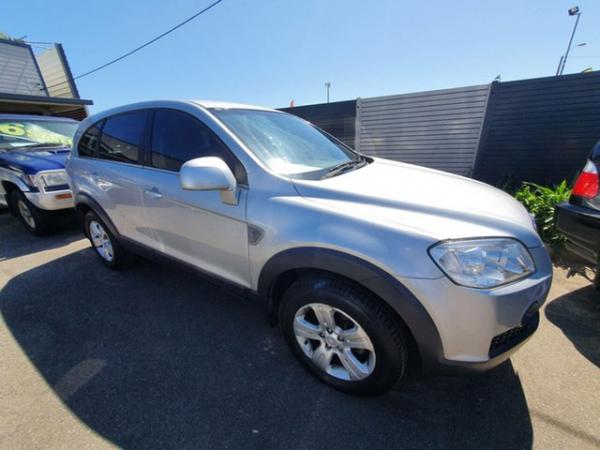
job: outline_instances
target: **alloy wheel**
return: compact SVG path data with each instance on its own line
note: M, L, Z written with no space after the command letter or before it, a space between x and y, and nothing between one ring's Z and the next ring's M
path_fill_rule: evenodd
M301 349L314 365L328 374L338 379L348 381L358 381L366 378L374 371L376 359L374 347L371 340L365 330L348 314L339 309L323 303L311 303L303 306L296 313L294 319L294 334Z
M104 229L102 225L96 221L92 220L89 225L89 233L94 247L100 256L108 262L112 262L114 256L113 247L112 243L108 234Z

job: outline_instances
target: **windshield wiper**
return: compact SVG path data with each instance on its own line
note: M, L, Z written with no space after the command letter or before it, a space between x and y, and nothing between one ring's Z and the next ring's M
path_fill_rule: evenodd
M347 161L348 162L341 163L330 168L327 172L322 178L323 179L333 177L337 175L350 169L355 168L363 167L367 162L366 158L361 156L359 159Z

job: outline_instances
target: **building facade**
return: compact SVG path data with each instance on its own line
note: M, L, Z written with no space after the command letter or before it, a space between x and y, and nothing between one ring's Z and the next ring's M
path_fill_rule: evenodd
M91 100L81 99L72 76L62 45L56 44L40 53L35 54L31 46L20 40L0 39L0 113L36 114L69 117L81 120L88 115L87 106L93 104Z

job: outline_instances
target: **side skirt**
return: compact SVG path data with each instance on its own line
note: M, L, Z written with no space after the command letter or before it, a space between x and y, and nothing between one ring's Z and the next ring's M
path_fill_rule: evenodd
M185 262L147 246L136 242L120 235L116 235L121 245L129 251L135 254L170 268L174 270L181 269L198 276L212 284L217 285L238 296L249 297L255 299L260 298L256 292L246 287Z

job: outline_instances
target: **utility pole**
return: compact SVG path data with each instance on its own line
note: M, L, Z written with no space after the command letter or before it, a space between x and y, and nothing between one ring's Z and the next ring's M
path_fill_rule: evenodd
M580 19L581 13L578 6L574 6L567 11L570 16L576 16L576 20L574 26L565 55L561 58L557 72L557 75L562 75L567 61L576 30Z
M327 81L329 82L325 82L325 85L327 94L327 103L331 102L330 101L330 90L331 82Z

